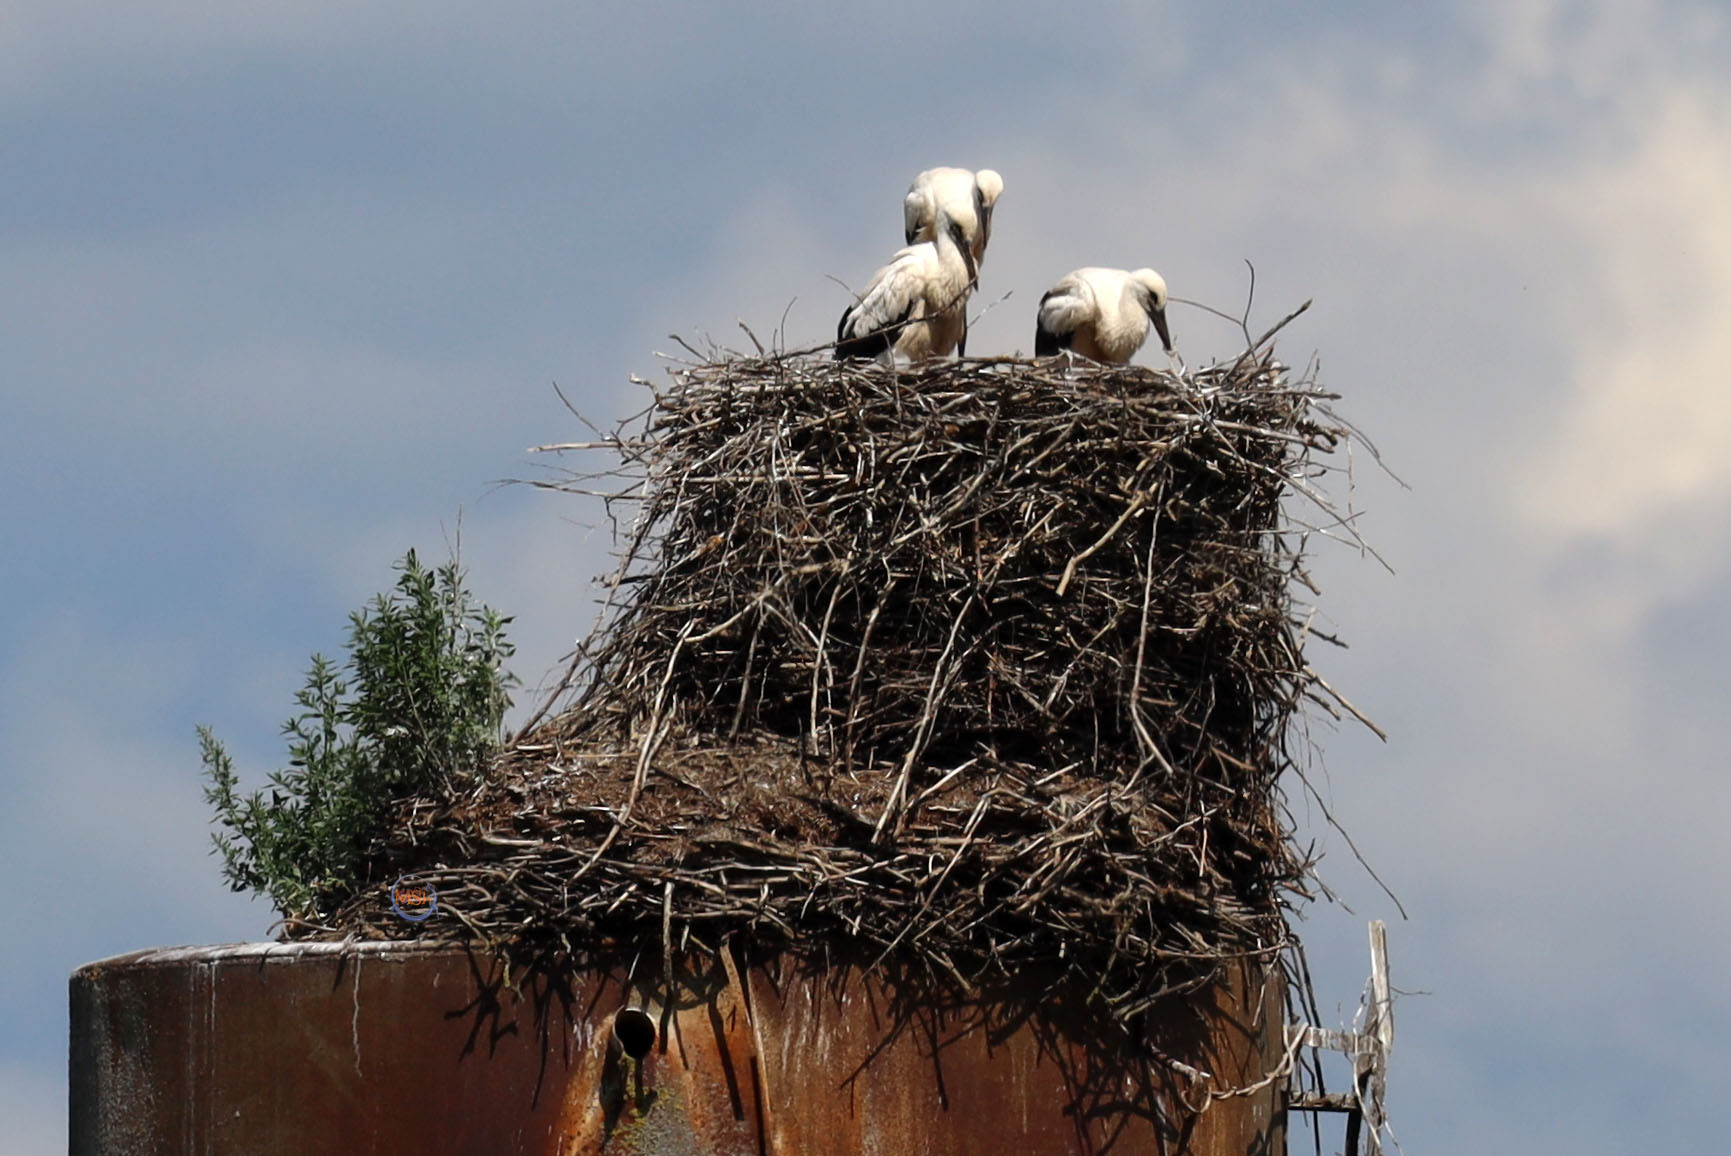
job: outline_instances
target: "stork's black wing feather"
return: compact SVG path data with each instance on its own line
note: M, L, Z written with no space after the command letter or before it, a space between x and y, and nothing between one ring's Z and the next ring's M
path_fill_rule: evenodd
M1070 348L1074 338L1074 332L1059 333L1046 329L1044 322L1044 306L1052 297L1060 295L1061 291L1056 289L1047 292L1041 299L1037 320L1034 348L1035 357L1045 357L1054 356L1061 352Z
M872 359L879 356L889 349L912 312L913 306L911 302L898 319L882 328L864 333L850 333L850 323L858 309L858 305L849 306L844 312L838 324L837 339L833 355L835 360L854 358Z

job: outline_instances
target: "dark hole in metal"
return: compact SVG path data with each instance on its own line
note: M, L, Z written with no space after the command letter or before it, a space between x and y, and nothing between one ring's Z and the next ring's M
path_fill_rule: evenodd
M656 1032L652 1018L638 1008L624 1008L616 1014L613 1026L614 1035L626 1053L634 1060L639 1060L649 1053L655 1042Z

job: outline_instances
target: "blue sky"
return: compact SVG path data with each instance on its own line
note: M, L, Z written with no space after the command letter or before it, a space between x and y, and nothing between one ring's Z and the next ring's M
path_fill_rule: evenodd
M608 544L593 507L495 481L532 474L525 447L582 435L551 386L603 424L637 406L629 374L659 377L669 332L734 341L736 318L799 343L828 335L848 296L899 243L900 196L913 172L938 163L996 167L1005 177L971 350L1027 350L1039 292L1073 266L1155 266L1182 296L1236 310L1254 261L1261 319L1316 299L1281 347L1291 361L1311 355L1410 491L1359 459L1352 500L1394 575L1343 547L1321 549L1322 611L1353 649L1316 655L1326 674L1391 734L1318 728L1329 804L1412 914L1405 922L1326 830L1324 875L1352 908L1316 907L1303 925L1325 1011L1349 1018L1364 972L1364 920L1388 918L1400 1002L1390 1109L1405 1151L1719 1151L1731 1056L1731 998L1716 977L1727 951L1726 704L1731 645L1731 13L1716 3L1544 0L1417 6L1097 5L882 3L867 14L809 4L611 5L142 0L128 6L13 0L0 15L0 740L0 1107L13 1152L64 1150L65 976L80 963L137 947L261 938L272 913L223 889L207 841L193 726L211 723L254 776L281 761L279 729L312 651L338 652L346 613L390 582L390 563L411 545L438 557L459 528L477 594L517 617L518 669L533 684L587 627ZM1191 364L1232 351L1230 327L1175 305L1173 335Z

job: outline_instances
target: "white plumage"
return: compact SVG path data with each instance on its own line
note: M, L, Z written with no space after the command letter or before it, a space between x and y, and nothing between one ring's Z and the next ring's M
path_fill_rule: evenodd
M904 200L904 236L907 244L935 240L937 212L941 209L954 221L960 223L977 268L982 261L989 240L993 207L1003 190L1003 180L995 170L983 169L975 172L955 167L941 167L920 172L911 184Z
M875 273L857 301L844 312L838 325L835 358L886 356L914 361L949 355L965 336L965 306L978 273L962 227L940 207L936 215L935 239L903 248Z
M1035 344L1036 357L1052 356L1065 351L1103 363L1125 365L1146 340L1151 323L1169 354L1173 349L1165 316L1168 294L1166 283L1153 269L1122 270L1086 266L1065 276L1044 295L1039 305Z
M963 242L973 261L976 274L989 242L993 207L1003 190L1003 180L995 170L983 169L977 172L953 167L940 167L923 171L914 179L904 199L904 236L908 245L936 240L938 214L942 213L961 226ZM959 355L966 355L967 325L965 311L960 317L960 328L953 344Z

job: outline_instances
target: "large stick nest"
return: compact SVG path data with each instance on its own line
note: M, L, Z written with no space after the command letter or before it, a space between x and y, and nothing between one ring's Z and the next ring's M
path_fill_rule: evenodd
M460 798L405 803L400 832L378 850L377 878L416 870L471 933L562 954L624 944L654 953L745 932L786 945L864 948L972 985L1025 972L1081 976L1121 1016L1206 976L1218 960L1287 948L1286 903L1305 888L1309 864L1293 843L1279 784L1294 763L1301 706L1344 707L1305 663L1299 589L1309 529L1343 527L1316 486L1348 434L1310 373L1296 378L1262 344L1232 362L1184 373L1000 359L933 363L905 370L788 356L717 356L678 368L646 413L600 442L551 448L616 451L619 468L566 474L555 484L633 504L605 624L586 647L569 701ZM414 932L364 895L336 923L390 936Z

